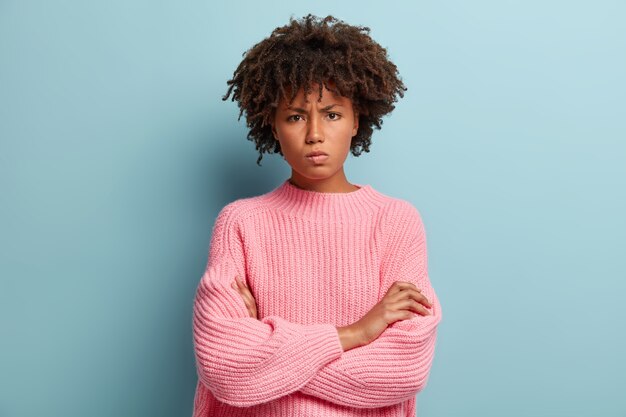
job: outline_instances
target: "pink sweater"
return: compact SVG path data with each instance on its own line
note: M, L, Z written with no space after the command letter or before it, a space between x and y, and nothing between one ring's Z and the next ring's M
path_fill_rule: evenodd
M300 189L286 181L264 195L239 199L226 205L217 216L211 240L207 266L196 291L193 314L193 338L198 378L194 402L193 417L270 416L298 417L303 416L416 416L416 396L426 385L434 356L437 326L442 316L440 304L428 278L425 232L419 212L408 201L387 196L366 185L350 193L324 193ZM413 282L433 304L430 315L394 322L372 343L343 352L336 328L354 323L370 310L396 280ZM259 319L250 317L241 296L231 285L236 275L244 277L256 300Z

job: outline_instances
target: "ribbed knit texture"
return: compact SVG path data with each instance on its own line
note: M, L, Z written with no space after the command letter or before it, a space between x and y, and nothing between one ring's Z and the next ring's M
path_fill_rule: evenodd
M360 189L347 193L325 193L300 189L286 180L267 194L235 200L221 210L214 224L207 265L196 291L193 314L193 337L198 379L194 402L194 417L274 416L297 417L351 416L404 417L416 415L416 396L426 385L434 356L437 326L442 317L440 304L428 278L425 230L419 212L410 202L382 194L368 185L356 184ZM394 322L371 344L343 351L336 328L354 323L371 309L396 280L413 282L432 303L432 314ZM237 275L244 278L256 300L259 319L251 318L241 296L231 285Z

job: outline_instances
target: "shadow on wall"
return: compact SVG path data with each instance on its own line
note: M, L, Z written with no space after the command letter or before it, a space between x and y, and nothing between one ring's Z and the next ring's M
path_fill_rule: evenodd
M207 135L207 143L212 143L212 149L206 149L201 158L206 162L202 164L203 170L197 174L202 180L200 186L203 198L208 199L216 215L222 207L236 199L256 196L270 191L290 176L291 170L281 154L264 154L259 166L256 162L258 158L258 153L253 142L246 139L244 133L240 136L229 131L216 143L214 133Z

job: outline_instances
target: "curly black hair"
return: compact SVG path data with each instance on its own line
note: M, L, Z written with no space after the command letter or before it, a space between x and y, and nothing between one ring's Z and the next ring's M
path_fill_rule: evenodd
M388 59L386 50L369 36L370 27L350 25L330 15L322 19L310 14L299 20L290 17L290 24L274 29L269 37L256 44L242 55L243 59L234 72L233 78L227 81L229 88L221 100L227 100L232 91L232 101L237 100L240 110L238 121L245 110L249 131L246 139L255 142L260 155L256 162L259 166L264 152L282 154L279 142L275 140L271 129L276 109L282 97L287 97L286 89L291 92L289 101L290 105L301 87L306 97L311 92L313 83L319 85L319 101L321 101L323 86L334 93L351 99L359 118L358 133L352 138L350 150L354 156L359 156L363 151L369 152L373 128L380 129L383 122L381 118L392 111L398 95L402 97L407 89L400 78L396 65ZM335 87L329 86L329 80Z

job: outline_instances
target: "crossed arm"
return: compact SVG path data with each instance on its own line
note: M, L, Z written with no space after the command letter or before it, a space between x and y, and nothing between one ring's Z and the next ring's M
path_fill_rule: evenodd
M245 276L242 265L237 260L242 254L235 225L225 209L218 217L211 245L212 249L208 267L201 280L194 303L193 333L199 377L219 400L233 405L245 407L267 402L297 391L338 404L359 408L373 408L396 404L415 396L426 384L434 355L437 325L441 319L441 306L427 276L425 235L420 217L415 217L405 228L413 237L402 240L398 246L392 247L381 266L381 291L386 289L395 281L413 282L432 303L431 315L419 316L391 324L377 339L366 345L343 351L336 327L330 324L304 325L289 322L277 316L269 316L258 320L251 316L244 298L239 290L232 286L236 276Z

